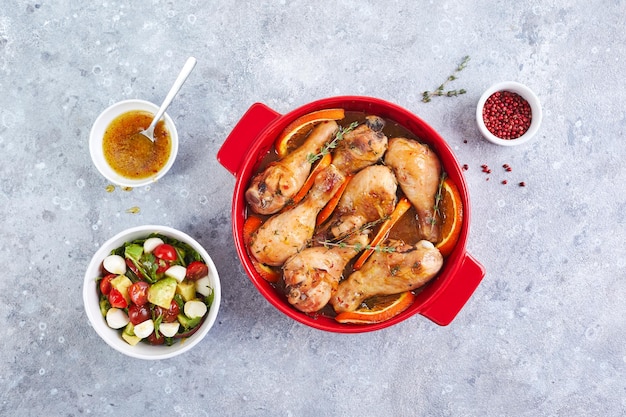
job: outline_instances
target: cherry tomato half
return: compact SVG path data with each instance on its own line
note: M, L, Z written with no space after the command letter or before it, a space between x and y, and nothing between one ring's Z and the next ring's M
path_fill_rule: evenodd
M159 306L155 306L154 309L155 317L163 316L162 321L165 322L173 322L177 320L177 317L180 313L180 309L177 303L172 299L169 309L165 309Z
M151 318L150 309L145 305L140 306L132 303L128 310L128 314L130 322L134 325L141 323Z
M100 291L103 295L109 295L110 292L112 287L111 286L111 280L117 276L114 274L108 274L101 280L99 285Z
M171 245L164 243L157 246L152 252L155 257L168 261L175 261L177 258L177 253L175 248Z
M145 305L148 301L148 290L150 286L147 282L143 281L139 281L132 284L128 289L130 298L133 303L139 306Z
M120 291L115 288L111 288L109 293L108 296L109 303L110 303L112 307L119 308L126 308L128 304L127 302Z
M187 266L186 273L186 277L188 280L195 281L208 275L208 266L200 261L193 261Z
M157 269L156 273L159 274L161 274L165 272L170 266L170 262L161 259L157 259Z
M127 267L133 271L138 278L144 280L145 278L143 274L139 271L133 261L127 258L125 260Z
M158 339L155 332L152 332L147 338L148 342L153 345L160 345L164 344L165 340L165 337L162 335L160 333Z

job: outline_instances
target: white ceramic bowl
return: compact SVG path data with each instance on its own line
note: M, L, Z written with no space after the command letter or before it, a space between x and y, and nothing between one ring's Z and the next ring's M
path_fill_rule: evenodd
M179 355L189 350L200 342L207 334L215 322L219 309L221 297L221 288L218 273L211 258L203 247L196 241L185 233L169 227L153 225L145 225L124 230L110 239L101 246L91 260L85 274L83 290L83 300L87 316L92 326L103 341L116 350L130 357L149 360L165 359ZM210 280L214 293L214 300L201 327L190 337L182 339L172 346L160 345L155 346L141 342L133 347L121 338L121 330L116 330L109 327L100 311L96 279L102 275L102 263L112 250L117 248L130 241L146 237L154 232L156 232L188 244L200 254L208 266Z
M136 99L132 99L119 102L112 105L103 111L98 117L94 123L90 132L89 145L91 157L95 166L102 175L110 181L120 186L127 187L138 187L147 185L156 181L162 177L169 171L175 160L178 152L179 140L176 128L173 121L166 112L163 117L166 127L170 134L171 142L171 149L170 156L165 165L162 169L152 176L140 179L130 179L123 176L114 171L105 160L102 144L105 130L114 119L125 112L141 110L150 112L155 115L160 107L148 101Z
M526 143L535 136L542 122L542 111L540 101L534 92L526 86L520 83L512 81L505 81L493 85L483 93L478 102L476 110L476 120L481 134L490 142L503 146L516 146ZM485 125L483 117L483 108L487 100L490 96L499 91L510 91L518 94L528 102L531 108L532 114L531 124L526 132L521 136L515 139L503 139L496 136L489 131Z

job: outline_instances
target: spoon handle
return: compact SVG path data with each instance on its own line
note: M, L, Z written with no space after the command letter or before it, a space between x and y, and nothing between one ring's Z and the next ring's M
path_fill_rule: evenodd
M172 101L194 68L196 64L197 60L193 57L189 57L167 95L160 107L151 124L149 128L153 129L161 118Z

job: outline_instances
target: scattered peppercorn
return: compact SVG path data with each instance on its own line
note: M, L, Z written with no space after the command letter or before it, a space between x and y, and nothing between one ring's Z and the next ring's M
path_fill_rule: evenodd
M490 168L487 164L482 164L481 167L482 172L486 174L491 174L492 170ZM503 167L505 171L509 172L513 171L510 165L506 163L501 166ZM508 179L504 179L499 182L504 185L508 184ZM526 186L525 182L520 182L517 184L521 187L525 187ZM462 167L463 170L466 170L470 167L466 164L465 163ZM487 181L491 180L489 176L488 175L485 179Z
M529 103L523 97L516 93L508 91L498 91L490 96L486 101L483 108L483 118L486 128L493 134L499 138L507 140L518 138L524 134L530 126L532 118L532 111Z
M470 168L469 167L468 164L464 164L462 167L463 170L466 171Z

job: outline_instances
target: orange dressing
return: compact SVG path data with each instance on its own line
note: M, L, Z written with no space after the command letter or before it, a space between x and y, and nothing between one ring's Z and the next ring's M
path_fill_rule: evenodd
M171 153L171 138L163 120L158 122L154 132L155 142L151 143L147 138L132 138L136 133L140 132L149 126L154 116L151 112L143 111L131 111L122 114L113 120L106 129L103 138L103 150L105 159L114 171L123 176L130 179L142 179L155 175L164 167Z

